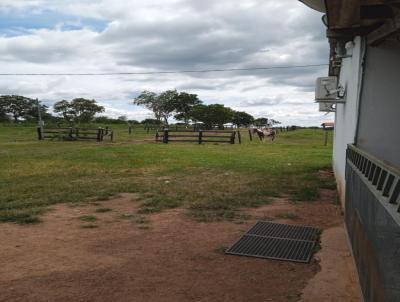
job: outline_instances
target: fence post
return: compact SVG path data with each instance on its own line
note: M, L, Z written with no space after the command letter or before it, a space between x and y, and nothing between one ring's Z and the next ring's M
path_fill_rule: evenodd
M129 135L131 135L132 131L132 126L129 126L128 131Z
M203 131L201 130L199 130L198 143L201 144L202 144Z
M110 135L111 142L113 142L113 139L114 133L112 129Z
M325 133L324 146L327 146L328 142L328 132L325 128L324 131Z
M97 141L100 142L101 140L101 128L99 127L97 131Z
M168 129L164 129L163 143L168 144L168 139L169 141L168 134L169 130Z
M253 140L252 133L251 129L248 130L249 134L250 141L252 141Z
M159 142L159 135L158 130L156 131L155 140L157 142Z
M43 136L42 129L41 127L37 127L38 136L38 140L43 140Z
M237 132L233 131L231 136L230 143L230 144L234 144L235 143L235 139L236 133Z
M237 132L239 144L241 144L241 134L239 129Z

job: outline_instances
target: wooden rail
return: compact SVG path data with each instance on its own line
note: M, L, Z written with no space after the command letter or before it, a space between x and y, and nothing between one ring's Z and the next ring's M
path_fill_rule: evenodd
M166 144L173 142L195 142L199 144L206 143L224 143L235 144L236 137L237 135L239 143L241 143L241 137L239 131L229 130L201 130L197 131L187 130L173 130L166 129L156 132L155 138L156 142L162 142Z

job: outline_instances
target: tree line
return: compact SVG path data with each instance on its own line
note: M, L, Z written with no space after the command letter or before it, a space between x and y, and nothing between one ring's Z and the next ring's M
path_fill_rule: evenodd
M120 116L117 118L113 118L106 116L95 116L99 113L104 112L104 107L96 104L96 101L92 100L87 100L80 98L69 101L63 100L54 104L53 107L53 111L58 115L54 115L48 112L49 108L45 105L38 104L38 100L20 96L13 95L7 96L0 96L0 122L24 122L33 123L38 121L39 114L38 109L39 107L42 120L48 123L54 123L59 124L66 123L70 125L78 123L89 123L114 124L139 124L140 122L136 120L130 120L125 116ZM144 123L151 123L152 119L144 120Z
M82 98L76 98L70 101L64 100L57 102L53 105L53 112L57 114L57 115L50 114L48 106L40 104L37 99L32 99L27 97L15 95L2 95L0 98L0 121L10 121L17 122L21 121L34 122L38 120L40 114L42 121L61 123L64 122L71 124L97 122L103 123L118 122L127 122L124 116L117 119L111 119L105 116L100 116L96 117L96 115L105 111L104 107L100 105L94 100Z
M167 127L172 117L180 123L185 125L202 123L206 129L217 128L222 128L224 124L231 123L239 127L246 127L253 125L261 127L273 126L281 122L272 119L264 118L259 118L255 119L252 115L242 111L236 111L221 104L212 104L206 105L200 100L196 94L192 94L175 90L168 90L158 94L150 91L144 91L134 98L132 104L142 106L152 111L154 115L154 119L146 119L141 123L154 124ZM14 95L2 95L0 98L0 121L36 121L40 113L42 120L47 121L60 123L65 122L71 125L75 124L95 122L102 123L129 123L134 124L139 122L135 120L130 120L125 116L121 116L116 119L113 119L106 116L95 116L104 112L105 108L97 103L95 99L76 98L70 101L66 100L57 101L53 106L53 111L56 115L50 114L48 106L39 104L38 100L22 96Z
M200 100L196 94L190 94L186 92L179 92L176 90L168 90L158 94L150 91L144 91L135 98L133 102L134 104L145 107L153 112L155 118L154 123L168 126L169 120L172 116L176 120L181 122L186 125L193 123L203 123L206 129L216 128L214 127L222 128L224 124L231 123L238 127L254 125L262 127L272 126L281 123L273 119L263 118L256 119L251 115L242 111L236 111L221 104L212 104L206 105Z

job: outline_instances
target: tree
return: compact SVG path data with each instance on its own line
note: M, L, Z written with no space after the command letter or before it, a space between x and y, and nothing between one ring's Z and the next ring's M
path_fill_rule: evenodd
M117 119L118 121L123 122L127 122L128 120L127 116L123 115L121 117L120 115Z
M148 118L143 120L142 119L141 124L156 125L160 125L161 123L162 122L156 119L155 119Z
M35 121L39 119L38 112L38 107L36 99L35 101L34 99L33 104L24 117L26 120L31 121L35 120ZM45 121L54 119L54 116L47 112L48 108L46 105L43 105L39 104L40 111L41 115L41 119Z
M95 100L91 100L82 98L76 98L69 102L65 100L55 103L53 107L55 112L60 113L66 121L70 123L75 122L79 122L84 123L92 121L95 115L98 113L104 112L104 107L97 104Z
M74 119L75 115L75 113L72 109L69 102L65 100L61 100L63 101L56 102L53 106L54 113L55 112L61 114L64 119L69 123L72 123Z
M236 125L238 127L243 126L247 127L252 124L254 123L254 117L251 115L245 112L235 111L233 115L232 123Z
M195 94L191 94L184 92L179 93L175 90L167 90L157 95L156 93L148 91L144 91L138 96L134 99L133 103L137 105L143 106L152 111L153 111L156 120L159 121L163 120L164 124L168 126L168 121L170 117L172 117L175 112L175 117L178 120L183 120L187 125L190 119L189 115L191 110L194 106L202 103Z
M7 114L4 110L1 109L4 109L0 107L0 122L9 121L9 118Z
M278 121L273 119L270 119L269 124L272 126L277 125L282 123Z
M185 125L188 125L190 118L190 113L193 107L197 105L202 104L202 101L197 98L199 97L195 94L191 94L184 92L180 92L177 98L176 106L175 110L177 114L173 117L177 120L183 121Z
M0 122L5 121L9 121L9 120L8 111L7 113L6 108L5 101L3 100L3 96L1 96L0 99Z
M227 123L231 121L233 117L234 111L230 108L220 104L216 104L206 105L201 104L193 107L190 112L190 116L193 120L202 122L208 130L216 126L220 127L218 128L223 128L223 124Z
M37 113L37 110L36 100L28 98L23 96L13 95L4 95L0 97L0 105L1 111L3 115L7 115L7 114L11 115L14 121L17 122L20 118L29 119L36 108Z
M133 104L141 106L143 106L148 109L152 111L153 111L155 118L157 121L157 123L161 121L162 114L161 110L162 110L161 106L160 101L156 93L148 91L143 91L141 94L134 99Z
M105 116L98 116L93 119L93 120L95 123L106 124L127 124L125 123L134 124L138 124L139 122L135 120L133 120L123 119L122 116L118 117L117 119Z
M134 99L133 103L137 105L143 106L152 111L153 111L155 118L159 123L162 119L165 125L168 125L168 120L173 114L175 112L179 102L178 97L180 96L176 90L168 90L163 92L158 95L156 93L148 91L144 91L138 96Z
M258 118L254 120L254 124L258 127L267 127L269 125L268 122L269 121L268 118Z
M75 115L75 121L83 123L86 123L92 121L94 117L97 113L100 113L105 111L104 107L97 104L97 103L93 98L92 100L81 98L75 98L70 102L70 106Z
M167 91L160 93L157 97L161 116L164 120L164 124L168 126L168 120L173 114L174 113L178 106L179 100L178 101L179 96L178 92L175 90L167 90Z

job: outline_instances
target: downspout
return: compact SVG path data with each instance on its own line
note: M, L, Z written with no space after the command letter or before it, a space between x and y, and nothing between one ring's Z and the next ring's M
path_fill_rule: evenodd
M362 97L362 93L365 77L365 68L367 53L366 37L361 37L361 48L360 61L361 59L359 78L358 82L357 109L357 115L355 132L354 141L354 145L357 145L358 140L358 136L360 119L361 107Z

